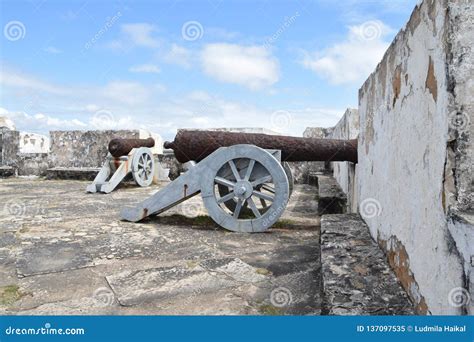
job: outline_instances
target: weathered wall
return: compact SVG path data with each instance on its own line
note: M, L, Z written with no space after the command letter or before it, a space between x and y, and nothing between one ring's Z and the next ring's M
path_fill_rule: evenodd
M20 131L19 144L20 153L49 153L49 137L42 135L37 134L33 133L21 132Z
M474 91L473 78L473 19L474 11L472 1L456 0L425 0L415 8L406 27L398 34L375 71L367 80L359 91L360 132L358 152L357 183L360 213L369 226L371 234L386 251L390 262L401 282L421 313L444 314L461 314L472 310L471 302L456 303L455 292L460 293L462 288L469 290L472 252L472 221L457 219L454 211L472 210L472 127L469 123L473 117L472 95ZM458 233L453 235L450 229Z
M332 162L331 166L333 170L333 175L343 191L347 196L347 212L355 213L358 211L357 207L358 203L357 198L356 175L356 170L357 164L349 162ZM328 137L332 139L354 139L358 138L359 132L359 115L357 109L348 108L341 119L332 130Z
M47 153L43 152L48 146L47 139L42 140L43 136L32 134L34 135L4 128L0 128L0 166L8 166L13 168L13 175L26 176L32 175L41 176L45 175L48 166Z
M51 165L55 167L101 167L107 154L107 147L110 140L114 138L139 138L139 131L123 130L116 131L110 130L102 131L50 131L50 152L49 157Z
M17 159L19 152L19 139L20 133L17 131L11 130L7 128L0 128L0 165L9 166L16 166Z

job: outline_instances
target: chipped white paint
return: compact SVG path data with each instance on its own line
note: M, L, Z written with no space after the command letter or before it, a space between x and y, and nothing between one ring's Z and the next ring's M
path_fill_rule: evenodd
M49 137L42 135L33 133L21 132L20 131L19 150L20 153L49 153L49 149L50 143Z
M467 33L472 26L473 6L466 1L445 0L441 1L424 0L414 11L405 29L399 33L375 71L360 89L359 96L360 129L357 183L359 202L370 197L380 202L383 214L366 220L374 239L387 241L394 235L405 248L409 258L408 273L415 279L405 287L420 308L425 301L429 313L435 314L462 314L462 309L449 304L449 293L453 288L465 286L464 260L457 251L448 228L449 207L445 203L444 175L449 135L448 115L459 103L451 94L446 65L450 65L448 48L465 49L464 54L472 56L468 51L474 44L471 33ZM463 107L472 118L472 77L464 83L456 83L456 90L461 94L471 94L463 99L471 101L470 107ZM464 39L463 44L456 47L446 44L447 33L453 29ZM471 25L454 25L455 21L453 11L446 11L447 6L466 16L465 20L471 20Z

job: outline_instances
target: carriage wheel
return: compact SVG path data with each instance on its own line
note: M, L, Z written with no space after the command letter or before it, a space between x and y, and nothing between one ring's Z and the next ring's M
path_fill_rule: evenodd
M283 162L282 165L288 179L289 187L289 197L291 197L293 191L294 185L294 179L290 168L288 162ZM231 191L228 187L218 183L218 187L219 195L222 197L226 196ZM234 198L224 202L225 205L229 210L234 211L238 199ZM261 184L257 190L261 190L262 186L264 190L272 191L271 186L269 185ZM242 210L248 214L250 209L248 207L246 203ZM260 198L259 200L262 205L266 207L267 205L264 199ZM225 173L228 174L232 171L228 168Z
M132 174L135 181L139 186L144 187L148 186L152 183L155 170L154 159L150 149L145 147L141 147L136 150L133 155L132 166Z
M285 209L289 195L289 186L287 177L283 168L279 161L268 152L258 147L251 145L237 145L224 148L215 154L211 168L203 176L201 195L211 218L218 224L227 229L239 232L260 232L267 229L276 222ZM226 194L222 195L222 187L227 188ZM235 206L227 204L234 200Z

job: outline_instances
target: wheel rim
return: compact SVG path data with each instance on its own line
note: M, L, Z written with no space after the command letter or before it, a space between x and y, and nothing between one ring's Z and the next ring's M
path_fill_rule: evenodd
M269 152L252 145L236 145L221 150L215 164L216 168L213 172L209 172L203 185L202 196L209 214L218 224L230 230L245 232L257 232L266 230L280 217L286 205L288 198L288 181L285 173L280 163Z
M143 186L148 186L152 183L154 174L154 162L153 157L149 149L145 148L139 148L136 152L134 156L133 163L133 171L132 169L134 179L138 185Z

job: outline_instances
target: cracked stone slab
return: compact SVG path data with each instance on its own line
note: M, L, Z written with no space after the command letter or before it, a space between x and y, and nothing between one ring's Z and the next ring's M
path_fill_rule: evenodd
M321 255L325 302L327 313L333 315L403 315L414 314L414 308L389 265L383 252L371 237L367 226L358 214L336 214L334 215L323 215L321 221Z
M140 202L158 191L157 187L142 188L133 186L124 186L109 194L87 194L84 190L88 182L66 180L60 181L10 178L0 180L0 210L12 205L0 219L0 273L5 276L0 279L0 287L18 286L19 299L6 305L0 304L0 314L37 314L41 315L72 314L210 314L252 314L317 314L320 301L319 293L321 276L319 262L319 217L314 214L315 187L296 185L292 198L278 225L261 234L239 234L227 231L208 221L195 220L183 204L161 215L136 224L119 220L119 212L122 207ZM280 287L288 287L295 300L281 307L275 307L271 301L272 291ZM204 208L200 197L196 196L188 203L193 207ZM195 214L205 215L205 211Z
M159 300L164 301L176 296L192 294L198 295L237 286L241 283L253 283L265 280L265 276L258 274L255 268L243 262L239 259L217 259L204 261L195 265L156 268L138 271L129 271L106 277L113 291L117 294L118 299L121 304L126 306L137 305L146 302Z

